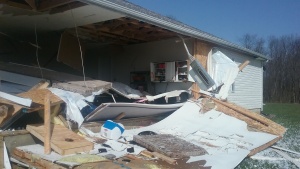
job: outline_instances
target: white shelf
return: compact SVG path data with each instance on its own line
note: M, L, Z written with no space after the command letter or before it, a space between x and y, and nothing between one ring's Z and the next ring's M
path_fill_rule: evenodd
M184 82L189 80L188 78L189 62L186 60L182 61L178 61L166 62L151 62L150 65L151 78L151 82ZM157 73L162 73L165 75L157 75Z

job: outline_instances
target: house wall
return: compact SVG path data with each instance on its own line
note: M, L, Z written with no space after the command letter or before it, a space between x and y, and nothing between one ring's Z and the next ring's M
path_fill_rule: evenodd
M224 49L220 49L221 53L222 52L230 58L234 60L238 65L242 63L246 60L250 60L250 64L245 67L242 72L239 73L234 83L234 90L229 92L228 101L233 102L241 106L256 112L258 112L262 110L263 104L263 74L262 61L246 55Z
M150 71L150 62L157 62L181 60L186 60L187 56L184 48L181 42L176 42L176 39L124 46L88 46L84 60L85 70L87 76L107 81L117 81L130 85L130 71ZM263 76L262 61L253 58L240 53L221 48L219 49L238 64L242 63L246 60L250 60L250 64L238 75L234 85L234 91L230 91L228 100L246 108L259 110L262 109L263 97ZM26 42L35 42L34 35L25 37L14 37L15 39L4 37L0 37L0 60L6 62L14 62L22 64L37 65L36 58L36 48ZM39 53L40 64L42 67L74 74L81 75L83 73L61 63L56 62L56 59L60 36L60 33L49 33L48 35L38 35L40 48ZM173 90L187 89L191 87L191 82L183 83L173 82L163 83L149 83L148 89L153 94L157 94ZM193 54L194 50L194 40L188 40L187 43L190 53Z
M176 61L177 60L188 60L187 55L182 42L175 42L179 39L172 39L170 40L166 40L155 42L145 43L133 45L126 46L119 50L123 50L112 55L111 64L112 62L111 73L113 81L116 81L128 84L130 83L130 72L135 71L150 71L150 62ZM191 82L169 82L167 83L164 82L160 83L149 83L148 88L150 93L157 94L162 93L177 89L178 90L184 89L188 89L192 84ZM193 43L191 40L186 42L188 46L191 53L193 52Z
M188 60L187 55L182 43L183 42L175 42L179 39L170 39L161 41L138 44L125 46L115 46L99 48L99 47L90 48L87 52L87 58L91 58L85 60L89 60L92 58L98 57L98 79L112 81L116 81L124 83L130 85L130 72L135 71L150 71L150 62L176 61L177 60ZM157 94L166 92L174 90L187 89L193 84L190 82L162 82L160 83L149 83L148 86L149 91L153 94ZM193 41L189 39L186 43L191 53L193 53Z

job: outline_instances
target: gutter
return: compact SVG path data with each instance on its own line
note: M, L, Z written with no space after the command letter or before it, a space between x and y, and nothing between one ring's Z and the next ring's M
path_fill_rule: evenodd
M270 58L266 56L235 44L222 39L200 31L192 28L186 25L181 25L162 19L166 17L162 16L160 18L146 14L146 13L139 10L133 9L127 6L120 4L121 3L127 3L134 6L135 8L139 8L139 7L131 3L126 1L114 0L82 0L83 2L102 7L116 12L121 13L133 18L149 23L168 30L187 36L194 37L200 40L201 40L222 46L222 47L229 48L236 50L243 53L249 54L258 59L266 61L270 59ZM142 8L140 8L144 10L146 9Z

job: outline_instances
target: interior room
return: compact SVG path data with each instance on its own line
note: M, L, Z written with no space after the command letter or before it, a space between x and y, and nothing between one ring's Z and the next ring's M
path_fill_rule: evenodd
M46 1L41 1L39 9L35 9L25 2L15 2L0 5L1 26L0 31L0 54L1 62L9 62L40 67L53 70L92 78L110 82L121 82L135 89L143 90L153 95L175 90L183 90L192 87L192 78L188 76L189 66L188 57L182 42L177 33L146 23L100 7L85 4L81 2L54 4L46 4ZM185 37L185 41L191 54L194 50L194 39Z

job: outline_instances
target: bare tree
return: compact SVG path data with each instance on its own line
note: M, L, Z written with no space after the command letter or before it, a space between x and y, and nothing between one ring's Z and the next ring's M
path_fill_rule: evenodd
M256 35L246 34L241 38L239 40L242 46L244 46L246 48L262 54L268 54L266 53L265 44L265 40L262 38L260 38Z
M270 56L271 60L268 61L265 65L266 69L264 72L264 101L269 102L279 102L300 103L300 37L295 35L283 36L278 38L273 36L269 38L267 46L265 46L265 40L254 35L245 34L241 39L241 44L247 48L266 55Z

